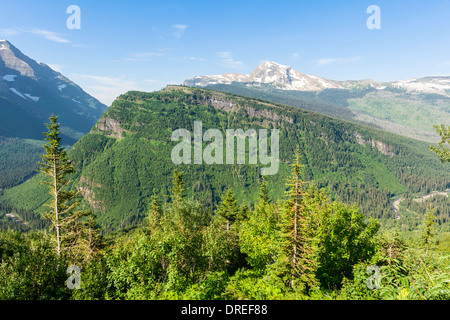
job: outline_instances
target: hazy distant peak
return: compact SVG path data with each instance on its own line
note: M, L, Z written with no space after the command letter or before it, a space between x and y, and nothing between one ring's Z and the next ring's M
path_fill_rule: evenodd
M193 86L205 86L215 84L230 84L233 82L247 83L253 85L267 84L283 90L317 91L327 88L339 88L341 87L337 81L327 80L320 77L306 74L295 70L289 66L283 65L273 61L264 61L249 74L227 73L227 74L208 76L197 76L191 79L185 81L184 85Z

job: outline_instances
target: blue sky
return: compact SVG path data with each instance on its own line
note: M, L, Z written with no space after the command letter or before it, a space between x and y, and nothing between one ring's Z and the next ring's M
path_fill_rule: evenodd
M86 1L74 0L0 1L0 38L7 39L25 54L54 68L78 84L86 91L108 105L120 94L130 90L154 91L168 84L180 84L183 80L198 75L232 72L249 73L265 59L291 66L299 71L335 80L362 79L370 78L379 81L394 81L433 75L450 75L450 1L440 0L382 1L378 0L256 1L236 0L218 1ZM65 24L70 15L66 11L70 5L77 5L81 10L81 30L69 30ZM381 10L381 30L367 29L366 22L370 15L366 11L369 5L378 5Z

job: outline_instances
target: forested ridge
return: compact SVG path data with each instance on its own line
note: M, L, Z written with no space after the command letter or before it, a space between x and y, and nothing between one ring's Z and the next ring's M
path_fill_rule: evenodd
M69 152L76 169L74 180L78 187L82 189L91 208L98 213L99 222L108 230L139 224L150 206L151 195L156 192L164 202L169 194L171 172L177 167L171 160L171 151L177 142L169 141L172 131L183 127L193 133L193 121L202 121L204 130L215 127L223 132L229 128L249 129L276 128L280 129L280 169L276 175L267 177L271 187L268 192L275 198L281 198L285 190L284 182L288 175L287 163L298 145L305 168L304 172L306 180L314 180L320 188L327 189L331 197L351 204L357 202L364 214L379 219L394 218L389 199L406 192L425 194L435 190L444 190L449 187L450 172L442 170L442 165L429 149L428 144L349 123L292 107L270 103L266 101L197 88L170 87L165 90L153 93L131 92L119 97L91 131L79 141ZM220 196L228 187L232 188L238 199L253 208L257 197L261 165L193 165L181 164L180 169L184 171L188 195L193 195L212 211L220 200ZM20 186L6 191L1 201L12 207L39 212L47 196L36 178Z
M48 125L47 144L43 152L40 173L24 184L5 191L1 199L0 230L0 299L232 299L314 299L423 299L446 300L450 298L448 213L448 197L438 195L420 203L416 195L449 188L448 167L424 143L381 132L283 105L198 88L170 87L155 93L130 92L119 97L91 131L66 153L59 138L59 126L54 116ZM169 154L176 143L170 140L171 132L181 127L193 132L193 121L202 121L204 128L280 128L280 169L277 175L261 176L261 165L173 165ZM401 219L395 219L390 200L395 196L403 196ZM11 223L5 215L12 212L27 224ZM76 266L77 281L67 275L68 266Z
M276 103L280 103L319 113L325 115L358 123L385 131L427 142L436 142L437 137L433 129L434 124L442 122L448 126L448 110L449 98L444 95L425 93L412 93L388 84L386 87L377 89L369 84L347 89L333 89L329 88L316 92L278 89L269 84L254 84L234 82L230 84L212 84L205 87L209 89L256 98L263 99Z

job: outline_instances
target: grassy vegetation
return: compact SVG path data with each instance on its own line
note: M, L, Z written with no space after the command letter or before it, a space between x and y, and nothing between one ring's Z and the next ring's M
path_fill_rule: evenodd
M433 126L437 123L445 122L449 115L448 106L448 100L444 101L440 99L436 101L432 101L421 96L417 97L410 95L406 97L402 94L397 94L386 92L379 92L370 94L362 98L357 98L349 99L349 109L367 114L376 118L389 121L393 125L402 128L406 128L411 131L415 130L419 132L422 131L435 134Z

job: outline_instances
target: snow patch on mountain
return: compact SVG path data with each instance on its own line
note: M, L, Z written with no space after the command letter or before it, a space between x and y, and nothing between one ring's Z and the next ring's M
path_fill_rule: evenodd
M8 88L17 95L26 100L26 97L16 89L14 88Z
M450 77L424 77L426 78L405 80L392 83L392 86L398 88L403 89L409 92L423 93L434 94L439 94L444 95L450 97Z
M11 75L7 74L9 75L4 75L3 78L5 81L11 82L14 82L16 77L18 76L16 75Z
M61 91L68 86L65 84L61 84L57 86L59 91Z
M36 102L38 102L40 98L40 97L31 96L30 94L24 94L26 97Z

